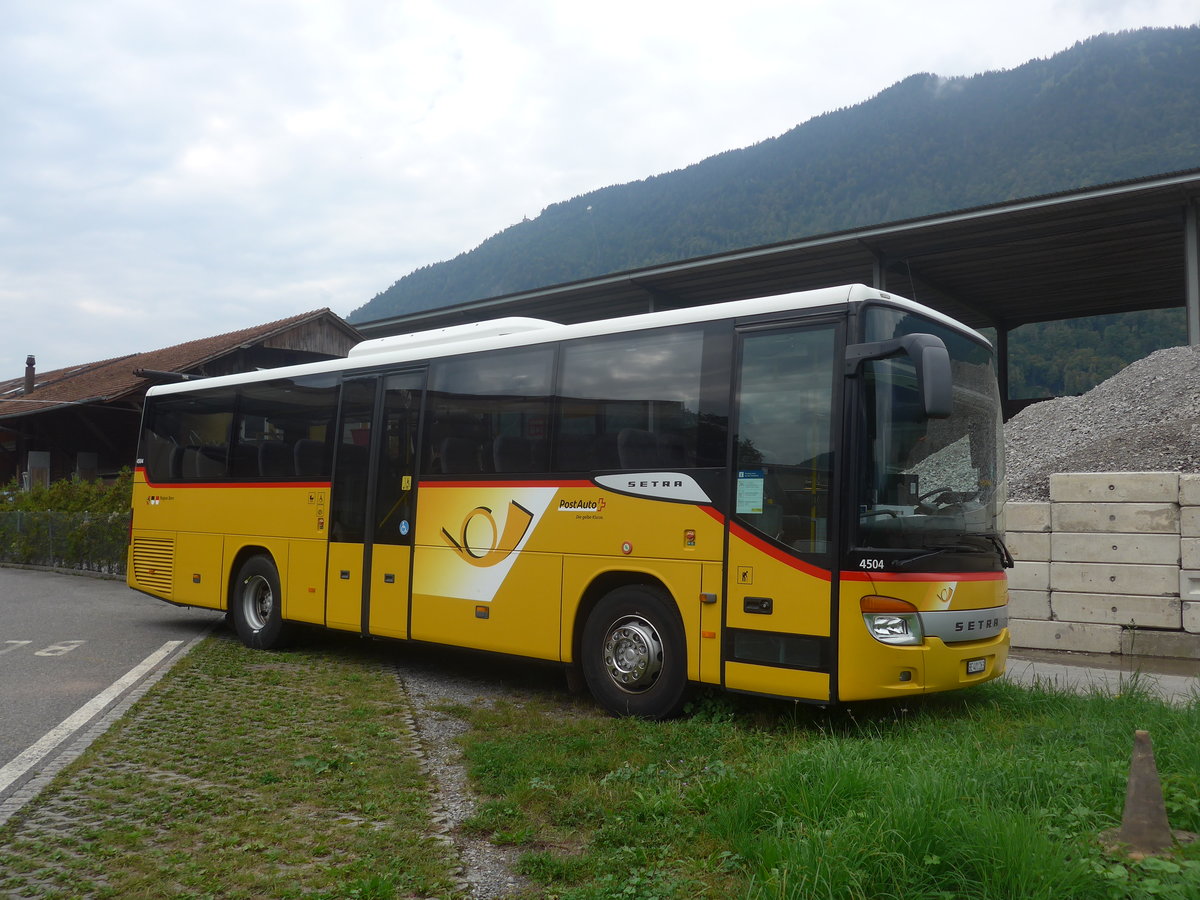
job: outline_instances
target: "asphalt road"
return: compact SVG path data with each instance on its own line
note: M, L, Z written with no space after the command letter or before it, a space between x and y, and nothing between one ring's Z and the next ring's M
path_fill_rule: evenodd
M155 672L171 664L191 640L218 622L222 615L206 610L179 608L130 590L123 582L38 571L0 568L0 804L19 790L24 783L46 768L85 728Z

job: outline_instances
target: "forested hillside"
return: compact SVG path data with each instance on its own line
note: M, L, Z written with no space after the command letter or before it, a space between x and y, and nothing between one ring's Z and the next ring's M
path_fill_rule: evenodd
M1115 374L1129 364L1160 349L1187 344L1186 320L1183 308L1097 316L1068 321L1029 324L1015 330L1010 336L1010 396L1017 399L1082 394Z
M747 148L725 152L684 169L602 189L549 206L540 215L502 231L466 253L409 273L349 316L358 322L749 246L1194 167L1200 163L1200 27L1144 30L1090 38L1048 59L1034 60L1011 70L947 79L931 74L915 74L859 105L819 116L787 132ZM1051 325L1018 336L1013 348L1034 336L1044 345L1028 351L1013 389L1063 391L1064 373L1051 377L1043 362L1050 350L1044 339L1062 337ZM1095 370L1118 364L1101 337L1085 348L1098 357L1086 365ZM1114 322L1099 327L1138 333L1146 328Z

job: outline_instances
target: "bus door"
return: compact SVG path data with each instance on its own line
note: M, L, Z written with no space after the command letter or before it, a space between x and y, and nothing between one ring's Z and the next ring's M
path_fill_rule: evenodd
M409 598L413 520L416 504L416 440L424 371L352 378L344 382L333 485L327 590L326 624L330 627L395 638L408 638Z
M840 434L841 378L837 368L842 326L834 320L810 324L745 329L740 332L735 407L734 487L726 569L724 646L724 684L732 689L824 700L830 699L834 646L834 533L831 515L835 437Z

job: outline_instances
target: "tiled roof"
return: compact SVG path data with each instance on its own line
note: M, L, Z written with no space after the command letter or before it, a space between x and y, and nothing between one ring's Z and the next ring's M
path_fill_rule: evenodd
M24 377L0 381L0 419L26 415L61 406L97 402L109 402L141 392L152 382L133 374L135 370L144 369L172 372L189 372L245 346L261 342L303 324L327 317L349 333L354 333L353 327L326 308L245 329L183 343L162 349L37 373L35 389L29 394L23 393Z

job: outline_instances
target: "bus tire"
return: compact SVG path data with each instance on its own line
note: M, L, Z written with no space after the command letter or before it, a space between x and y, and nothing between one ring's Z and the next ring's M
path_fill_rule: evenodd
M282 618L282 598L278 573L274 562L267 556L257 555L249 558L242 564L234 583L229 605L234 627L239 638L247 647L263 650L280 649L287 645L288 630Z
M584 677L592 694L600 705L616 715L655 720L673 717L682 710L686 693L686 642L681 622L669 598L657 589L644 585L626 585L613 590L601 599L584 624L580 656Z

